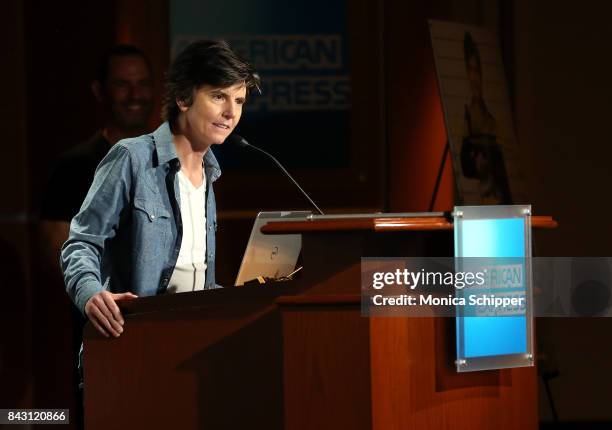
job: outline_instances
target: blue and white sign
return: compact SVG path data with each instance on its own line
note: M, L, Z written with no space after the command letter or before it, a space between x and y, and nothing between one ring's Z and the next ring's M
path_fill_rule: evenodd
M459 372L533 365L532 287L530 206L469 206L455 208L455 255L457 264L464 266L474 263L480 267L455 267L459 271L469 270L486 273L484 285L479 287L480 292L490 293L498 298L514 298L521 305L511 308L495 308L484 306L477 309L461 310L471 316L462 316L459 311L456 320L457 342L457 368Z

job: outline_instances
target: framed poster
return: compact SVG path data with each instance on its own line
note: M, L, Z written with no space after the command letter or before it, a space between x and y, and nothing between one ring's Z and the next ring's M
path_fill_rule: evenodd
M505 74L497 36L495 32L481 28L460 24L435 21L430 21L430 31L450 150L452 157L457 192L456 198L457 204L474 205L488 205L526 203L524 179L521 170L517 142L515 136Z

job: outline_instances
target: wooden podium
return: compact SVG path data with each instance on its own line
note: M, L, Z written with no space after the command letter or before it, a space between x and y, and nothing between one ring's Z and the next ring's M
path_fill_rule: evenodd
M119 339L104 339L88 324L84 332L85 416L86 429L386 429L534 429L538 428L536 368L522 368L457 374L454 367L454 320L435 318L362 318L360 302L360 257L453 256L452 222L443 217L385 217L375 218L341 218L330 220L273 222L261 228L266 233L302 233L302 277L290 282L143 298L120 304L126 319L125 331ZM550 217L532 217L533 228L552 228L557 225Z

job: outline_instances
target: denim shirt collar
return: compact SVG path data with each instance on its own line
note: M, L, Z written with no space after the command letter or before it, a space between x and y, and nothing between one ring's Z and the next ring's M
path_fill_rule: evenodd
M160 164L168 164L173 160L178 160L171 130L168 122L166 121L161 125L152 133L156 147L158 162ZM209 149L204 156L203 162L207 176L207 180L213 182L217 180L221 174L220 167L217 160L212 151Z

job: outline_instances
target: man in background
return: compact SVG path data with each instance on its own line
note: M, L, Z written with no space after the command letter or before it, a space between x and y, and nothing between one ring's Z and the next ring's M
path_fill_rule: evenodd
M96 167L112 146L121 139L142 135L148 131L148 122L153 106L153 90L150 63L142 51L130 45L117 45L108 51L101 60L91 88L96 100L103 107L105 118L105 125L89 139L63 154L54 167L44 194L40 214L39 230L42 247L42 257L46 267L60 277L59 258L61 246L67 240L70 222L79 210L93 179Z
M97 166L113 145L119 140L140 135L148 131L148 123L153 107L153 84L150 63L142 51L135 47L127 45L117 45L106 52L100 60L91 88L94 96L104 113L104 125L92 137L61 155L53 167L43 197L40 215L38 244L40 263L38 272L41 279L35 292L37 320L43 322L35 331L37 340L35 348L41 356L46 356L43 363L37 364L39 374L36 378L40 390L55 390L55 407L70 408L70 420L77 429L83 428L82 392L77 388L81 377L77 371L78 351L81 343L84 318L65 296L59 260L61 247L67 239L71 220L78 212L92 182ZM48 396L41 407L47 407L51 404ZM70 356L70 363L65 362Z

